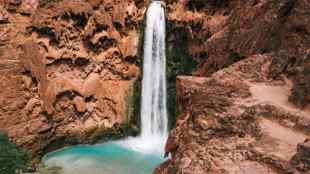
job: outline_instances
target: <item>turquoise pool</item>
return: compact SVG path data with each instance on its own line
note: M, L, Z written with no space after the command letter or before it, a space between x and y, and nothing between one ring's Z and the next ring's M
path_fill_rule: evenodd
M127 148L127 147L115 142L102 144L94 145L89 145L87 146L81 145L69 147L49 154L44 157L43 161L46 165L51 167L56 166L62 167L64 174L151 174L157 165L163 162L164 160L161 155L157 154L146 154Z

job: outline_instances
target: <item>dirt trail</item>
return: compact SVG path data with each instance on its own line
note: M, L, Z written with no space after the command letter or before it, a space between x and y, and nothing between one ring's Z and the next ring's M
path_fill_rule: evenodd
M291 92L292 86L292 82L288 80L285 80L284 84L282 85L273 86L267 85L264 83L250 83L250 91L253 97L255 105L256 104L265 104L263 103L274 105L278 107L280 107L286 110L295 114L302 115L300 116L310 117L310 112L309 108L302 110L296 107L291 103L290 103L288 99Z
M262 131L263 137L256 145L255 149L261 152L261 153L276 157L284 161L290 160L297 151L297 145L304 142L309 137L301 132L289 126L283 126L283 124L280 124L279 120L271 118L270 120L268 113L262 116L265 118L259 118L259 126ZM296 107L288 100L292 86L291 81L285 80L283 85L268 85L265 83L249 83L250 87L250 91L252 96L252 104L265 104L274 106L282 109L286 112L291 113L295 116L300 117L304 117L309 118L310 114L309 110L302 110ZM288 120L284 120L288 122Z

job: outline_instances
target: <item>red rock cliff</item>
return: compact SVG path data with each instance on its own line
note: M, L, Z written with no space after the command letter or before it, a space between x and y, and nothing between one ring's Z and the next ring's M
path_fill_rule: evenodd
M131 121L132 115L134 84L140 76L138 48L140 25L143 20L144 2L110 0L106 1L96 0L90 1L76 0L72 1L2 0L0 4L0 69L1 73L0 92L0 129L7 132L10 137L19 145L28 149L35 153L51 150L68 144L90 142L105 133Z
M226 1L180 0L171 0L167 2L168 19L175 31L181 30L186 33L187 53L199 63L191 76L178 76L176 84L178 105L181 112L177 119L176 127L172 129L166 147L166 155L170 154L171 158L156 169L155 174L201 174L212 173L216 174L267 173L310 173L309 153L310 116L309 103L310 75L308 71L310 64L310 34L309 16L310 2L305 0L288 0L282 1L260 0L247 1L239 0Z

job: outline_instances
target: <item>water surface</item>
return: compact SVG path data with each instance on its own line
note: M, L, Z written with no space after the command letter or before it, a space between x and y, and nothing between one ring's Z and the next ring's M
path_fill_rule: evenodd
M43 160L43 163L50 167L55 166L62 167L62 169L64 174L151 174L157 165L163 162L164 160L160 154L148 154L142 153L138 151L130 149L116 142L109 143L103 144L84 146L80 145L67 148L51 153L45 156Z
M62 167L64 174L151 174L156 166L165 160L162 157L166 140L168 136L167 96L166 81L166 66L165 43L165 13L162 3L158 1L152 1L147 11L146 18L146 25L144 39L143 73L141 97L141 135L136 138L128 138L124 140L91 146L75 146L51 153L46 156L43 161L48 166L55 166Z

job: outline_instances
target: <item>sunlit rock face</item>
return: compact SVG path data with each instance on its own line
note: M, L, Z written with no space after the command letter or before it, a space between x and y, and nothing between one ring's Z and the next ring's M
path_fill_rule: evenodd
M309 117L310 83L309 69L310 21L309 13L310 5L307 0L207 0L166 0L167 28L167 47L175 46L184 47L186 56L191 58L199 64L192 73L194 76L177 77L177 105L181 112L178 118L176 127L172 130L166 147L167 154L171 153L171 159L158 168L157 173L258 173L309 172L308 140L310 121ZM71 144L88 142L105 133L107 129L129 121L131 117L131 97L134 83L141 75L138 46L143 17L148 0L107 0L71 1L0 0L0 129L8 132L11 138L20 145L38 153Z
M176 122L176 126L170 133L166 147L166 154L171 154L171 159L158 167L155 173L161 174L180 173L194 174L217 173L283 173L288 172L303 173L308 172L308 162L304 156L310 157L304 150L309 138L309 81L310 75L306 72L310 65L309 59L310 37L309 14L304 12L310 8L309 2L292 0L282 1L225 1L181 0L166 0L168 15L168 25L173 32L168 33L168 44L177 42L177 37L182 33L187 49L186 54L199 63L192 73L193 76L178 76L176 83L176 91L179 110L181 111Z
M195 58L204 59L205 68L201 66L197 68L197 75L206 75L233 63L238 60L231 60L230 54L236 53L235 57L242 57L254 54L276 51L282 49L286 49L298 51L307 49L309 44L309 39L304 32L292 29L297 27L304 31L309 31L308 14L302 13L309 7L309 3L305 1L285 0L287 1L253 1L234 1L218 0L214 1L192 0L181 1L177 0L169 0L167 3L168 18L176 29L186 28L188 36L188 53Z
M152 1L148 6L145 18L145 25L143 51L143 75L141 89L141 113L140 122L141 130L139 135L135 137L128 137L121 140L107 142L103 144L99 144L88 146L74 146L59 150L45 155L42 162L49 167L61 167L63 174L82 174L86 173L99 174L148 174L152 173L155 167L164 161L164 148L168 133L167 97L166 78L166 66L165 35L166 31L165 18L165 14L162 2L156 1ZM93 95L98 87L103 87L97 82L100 81L100 76L90 75L90 80L86 81L86 86L81 93L85 96L89 96ZM79 112L85 111L85 105L82 101L82 97L77 97L74 99L76 107ZM123 47L126 53L130 54L131 48ZM125 43L131 40L126 39ZM68 85L69 89L73 85ZM104 86L105 90L109 86Z
M309 14L305 13L310 6L309 2L305 0L299 1L292 0L280 1L273 1L269 0L261 1L252 0L248 1L238 1L216 0L212 1L194 0L168 0L167 3L169 30L174 32L168 33L168 45L175 42L180 34L185 35L182 42L186 44L187 50L186 54L199 63L195 70L192 74L196 76L208 76L215 72L249 56L256 54L273 53L282 55L281 61L281 72L289 73L295 71L298 75L298 80L295 75L289 76L294 82L294 88L296 92L293 93L292 101L301 107L305 107L305 103L309 103L309 92L304 88L309 85L306 79L303 69L309 66L308 58L310 41L309 33L310 29L309 20ZM304 62L302 63L291 63L295 56L297 62ZM286 66L293 67L287 70ZM289 59L291 61L284 61Z
M42 1L32 0L18 1L2 0L0 4L0 27L1 34L0 53L1 86L0 99L0 129L6 131L12 139L16 141L18 145L28 148L37 154L42 151L48 151L70 144L91 142L106 133L116 132L121 125L128 123L132 120L134 84L140 76L138 49L140 33L140 26L143 21L144 2L140 2L138 9L136 2L131 0L121 1L85 1L81 0L67 1Z
M294 84L283 74L275 80L269 78L272 62L276 57L271 54L251 56L213 74L209 77L179 76L177 80L177 91L178 101L181 112L177 120L176 126L170 133L166 147L166 153L171 155L171 159L157 168L155 174L186 173L190 174L221 173L235 174L240 173L284 173L290 171L297 173L304 173L307 169L309 154L306 149L310 131L309 116L310 112L309 108L301 109L288 101Z

